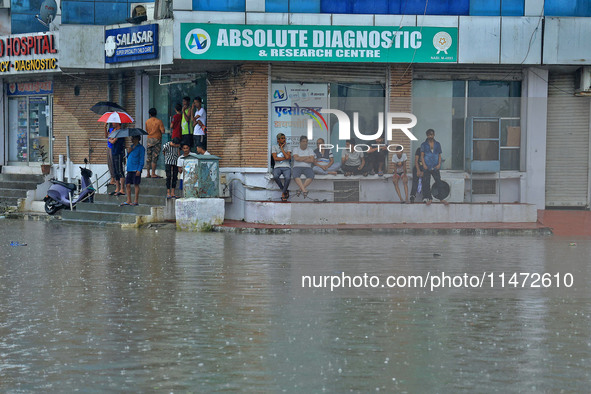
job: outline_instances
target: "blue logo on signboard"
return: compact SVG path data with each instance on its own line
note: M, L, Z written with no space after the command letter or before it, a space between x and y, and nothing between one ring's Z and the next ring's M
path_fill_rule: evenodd
M136 26L124 28L105 30L105 63L115 63L153 59L158 58L158 24L152 24L150 25Z

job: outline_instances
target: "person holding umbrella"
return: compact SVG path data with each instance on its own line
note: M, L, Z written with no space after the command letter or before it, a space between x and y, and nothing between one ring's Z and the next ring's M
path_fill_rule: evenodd
M114 123L112 128L111 135L108 139L109 144L110 142L112 164L113 172L113 176L115 180L115 184L116 188L115 191L109 194L117 196L121 195L125 195L123 165L123 158L125 143L125 138L113 138L113 134L117 133L121 127L120 123Z
M125 195L124 188L123 158L124 152L125 141L121 132L121 123L133 123L134 119L130 115L125 112L119 111L112 111L110 112L106 112L97 120L101 122L113 124L113 130L112 130L108 140L112 145L112 160L115 176L116 188L115 192L109 193L112 195ZM96 110L102 110L100 107Z
M129 205L137 206L139 197L141 178L141 174L145 159L145 149L142 144L140 144L141 137L138 135L134 135L131 137L132 141L132 146L128 147L127 160L126 191L127 191L127 201L121 204L121 206ZM134 185L134 203L131 202L131 185Z
M120 111L125 112L125 109L116 103L108 101L101 101L92 106L90 110L99 115L103 115L107 112ZM111 143L112 142L108 142L107 161L109 172L111 176L111 184L117 185L115 178L115 172L113 166L112 149L113 147ZM106 139L108 139L112 130L110 123L105 123L104 130L104 134Z

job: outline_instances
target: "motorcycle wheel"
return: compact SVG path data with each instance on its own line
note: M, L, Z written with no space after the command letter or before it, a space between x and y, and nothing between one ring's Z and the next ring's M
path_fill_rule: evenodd
M54 215L56 213L62 208L60 204L53 200L49 200L45 201L45 209L46 213L50 215Z

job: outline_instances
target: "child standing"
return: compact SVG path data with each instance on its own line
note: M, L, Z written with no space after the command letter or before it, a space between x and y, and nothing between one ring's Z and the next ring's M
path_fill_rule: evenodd
M394 171L392 179L394 186L399 198L401 203L406 203L408 200L408 180L406 172L407 157L403 150L401 146L398 147L402 149L398 149L391 159L394 165ZM403 201L401 194L398 181L402 179L405 193L405 198Z
M167 199L178 198L175 194L176 185L177 183L178 173L177 160L178 162L180 143L180 138L175 138L163 145L163 150L165 162L166 180L167 195Z
M139 143L141 138L140 136L132 136L132 146L128 147L127 162L126 191L127 191L127 201L121 204L121 206L128 205L133 205L137 207L140 188L141 174L145 159L145 147ZM133 183L135 194L133 203L131 203L131 186Z

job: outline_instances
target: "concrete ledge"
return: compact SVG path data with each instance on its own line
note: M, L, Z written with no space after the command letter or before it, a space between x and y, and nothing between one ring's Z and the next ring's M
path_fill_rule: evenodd
M255 223L287 225L329 225L352 224L435 223L535 223L537 219L537 210L534 204L497 204L463 203L444 205L440 203L434 203L429 206L421 204L382 203L378 202L370 203L283 203L248 201L245 204L245 222Z
M214 225L222 225L225 211L225 203L224 199L216 198L188 198L184 199L176 199L175 210L177 229L184 231L211 231Z

